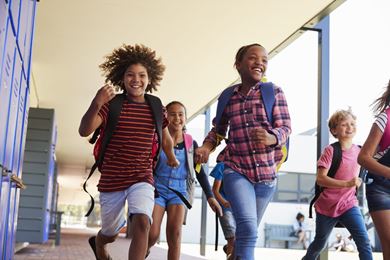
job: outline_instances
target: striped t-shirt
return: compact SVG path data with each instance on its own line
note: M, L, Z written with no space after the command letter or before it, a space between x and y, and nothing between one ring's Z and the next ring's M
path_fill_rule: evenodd
M152 167L153 159L151 155L153 138L155 131L155 124L150 106L146 103L135 103L125 99L123 103L122 108L116 128L107 147L101 169L101 176L98 185L98 190L102 192L107 192L118 191L126 189L133 184L140 182L154 183L153 178ZM105 104L99 112L99 116L103 119L102 127L106 127L108 112L108 104ZM163 129L168 125L165 108L163 108Z
M386 112L381 112L377 117L374 123L375 124L376 124L382 133L383 133L387 124L388 119L387 114ZM382 151L379 151L379 146L378 149L374 156L374 159L378 160L383 157L384 154L388 151L389 147Z

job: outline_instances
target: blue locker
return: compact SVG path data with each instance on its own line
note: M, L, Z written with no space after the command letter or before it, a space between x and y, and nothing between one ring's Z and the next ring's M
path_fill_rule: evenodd
M12 31L9 18L7 22L7 27L5 41L5 45L2 64L1 62L0 67L0 164L4 165L3 164L4 154L5 150L3 149L5 146L6 137L7 121L10 101L10 97L12 76L12 72L16 47L15 38Z
M9 110L7 123L6 140L5 145L4 164L8 169L13 170L13 156L15 135L18 107L20 91L20 86L22 66L22 62L18 52L17 52L15 48L14 54L13 71L12 75L11 88Z
M32 0L25 0L21 2L20 9L20 16L19 25L17 28L17 40L19 49L23 60L25 46L26 38L26 31L27 31L29 15L28 16L29 2Z
M11 176L13 175L17 175L17 168L14 163L15 159L15 156L19 156L18 154L20 142L19 140L21 131L15 131L22 126L17 125L18 121L20 96L21 94L21 77L22 63L19 52L15 51L14 69L13 70L12 85L10 107L8 118L8 124L6 148L4 164L9 166L6 167L11 170L9 177L10 179L10 184L8 198L8 213L5 222L5 227L4 248L3 259L11 259L13 254L12 250L13 240L13 226L12 228L16 204L15 206L16 198L16 186ZM19 146L16 146L17 142Z
M6 28L8 17L8 12L7 10L8 8L5 2L4 1L0 1L0 68L1 70L2 59L3 61L3 56L5 45L4 40L5 42L5 36Z
M19 103L18 118L18 131L20 128L20 133L17 134L18 138L18 144L15 144L15 146L18 150L17 154L14 158L14 164L16 171L17 175L21 180L22 176L22 169L24 156L24 152L26 136L28 115L29 103L29 89L23 73L22 72L21 85L21 91ZM20 189L15 187L15 185L11 185L13 189L11 195L15 197L14 201L13 212L11 212L12 217L9 221L8 238L6 243L8 248L7 252L6 259L12 259L14 251L16 238L16 232L18 215L20 194Z
M9 3L9 12L11 19L11 24L15 35L17 34L17 30L19 23L20 8L21 2L23 0L10 0Z
M14 43L6 46L13 46L5 54L5 58L3 66L3 72L2 77L6 76L8 79L8 73L11 72L11 82L10 86L5 86L4 89L9 87L8 106L3 113L8 115L1 119L5 126L5 135L1 136L4 141L4 146L0 146L2 151L3 171L1 183L0 204L0 232L1 230L0 244L3 247L0 249L3 260L7 250L6 243L8 235L8 219L10 215L11 183L10 177L13 171L13 157L15 134L17 111L19 96L20 85L21 65L20 57L16 63L15 61L17 52L15 47L15 41L16 39L12 31L8 25L8 29L6 37L6 42L9 43L13 41Z
M29 82L29 78L31 58L32 46L34 27L35 20L35 16L36 0L21 0L20 15L20 20L18 29L17 33L17 37L18 47L23 60L24 70L26 76L27 82Z
M15 49L15 38L12 32L9 18L7 20L7 25L6 29L5 34L3 57L2 61L0 64L0 167L3 171L4 160L5 144L6 140L7 122L10 101L10 97L12 76L12 71L14 59ZM7 213L0 207L0 232L4 230L1 224L3 219L2 217ZM3 180L1 176L0 189L0 206L1 206L1 199L2 201L1 193L3 186ZM0 237L0 246L2 241Z

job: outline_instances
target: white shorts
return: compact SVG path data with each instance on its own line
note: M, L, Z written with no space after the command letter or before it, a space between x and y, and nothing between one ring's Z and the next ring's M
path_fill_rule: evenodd
M129 217L134 214L143 214L148 216L151 224L152 222L152 216L154 205L154 187L150 184L145 182L142 182L131 185L127 190L112 192L100 192L101 219L102 223L101 233L106 236L115 236L126 223L126 219L124 211L126 199L127 200Z

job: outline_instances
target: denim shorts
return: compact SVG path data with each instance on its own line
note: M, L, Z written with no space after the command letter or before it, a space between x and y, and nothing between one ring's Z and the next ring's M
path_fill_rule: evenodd
M370 212L381 210L389 210L390 208L390 179L385 179L383 178L382 180L376 179L371 183L366 185L366 195L369 211Z
M155 200L155 204L165 208L170 205L184 205L184 203L177 194L172 191L168 189L167 185L162 184L156 181L155 186L157 190L159 195ZM187 198L187 196L186 191L181 191L181 194Z
M223 231L225 239L227 239L235 237L236 226L233 214L231 210L226 210L226 208L223 212L223 216L221 217L219 217L221 225L221 227Z
M125 205L127 200L129 217L134 214L142 214L147 215L152 224L152 216L154 205L154 187L150 184L145 182L141 182L132 185L128 188L126 190L113 192L101 192L100 195L101 217L102 224L101 233L106 236L113 236L119 233L120 229L126 224Z

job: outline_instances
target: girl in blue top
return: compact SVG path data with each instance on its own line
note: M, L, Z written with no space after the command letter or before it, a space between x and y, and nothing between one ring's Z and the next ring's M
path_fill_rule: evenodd
M167 156L162 152L155 170L155 185L159 195L155 200L155 204L152 217L153 221L149 235L149 249L154 245L159 237L162 220L166 210L167 214L167 225L166 232L168 247L168 254L167 259L172 260L180 258L181 227L185 220L185 216L186 208L184 200L189 201L190 205L193 199L194 179L194 174L206 195L209 204L212 209L222 215L222 210L212 193L208 178L203 169L199 173L195 173L194 154L194 149L197 148L197 144L190 135L184 133L186 118L186 111L184 105L177 101L173 101L166 106L168 115L167 117L169 122L168 129L174 143L174 149L175 155L180 164L177 168L166 166ZM185 199L180 198L182 195Z

